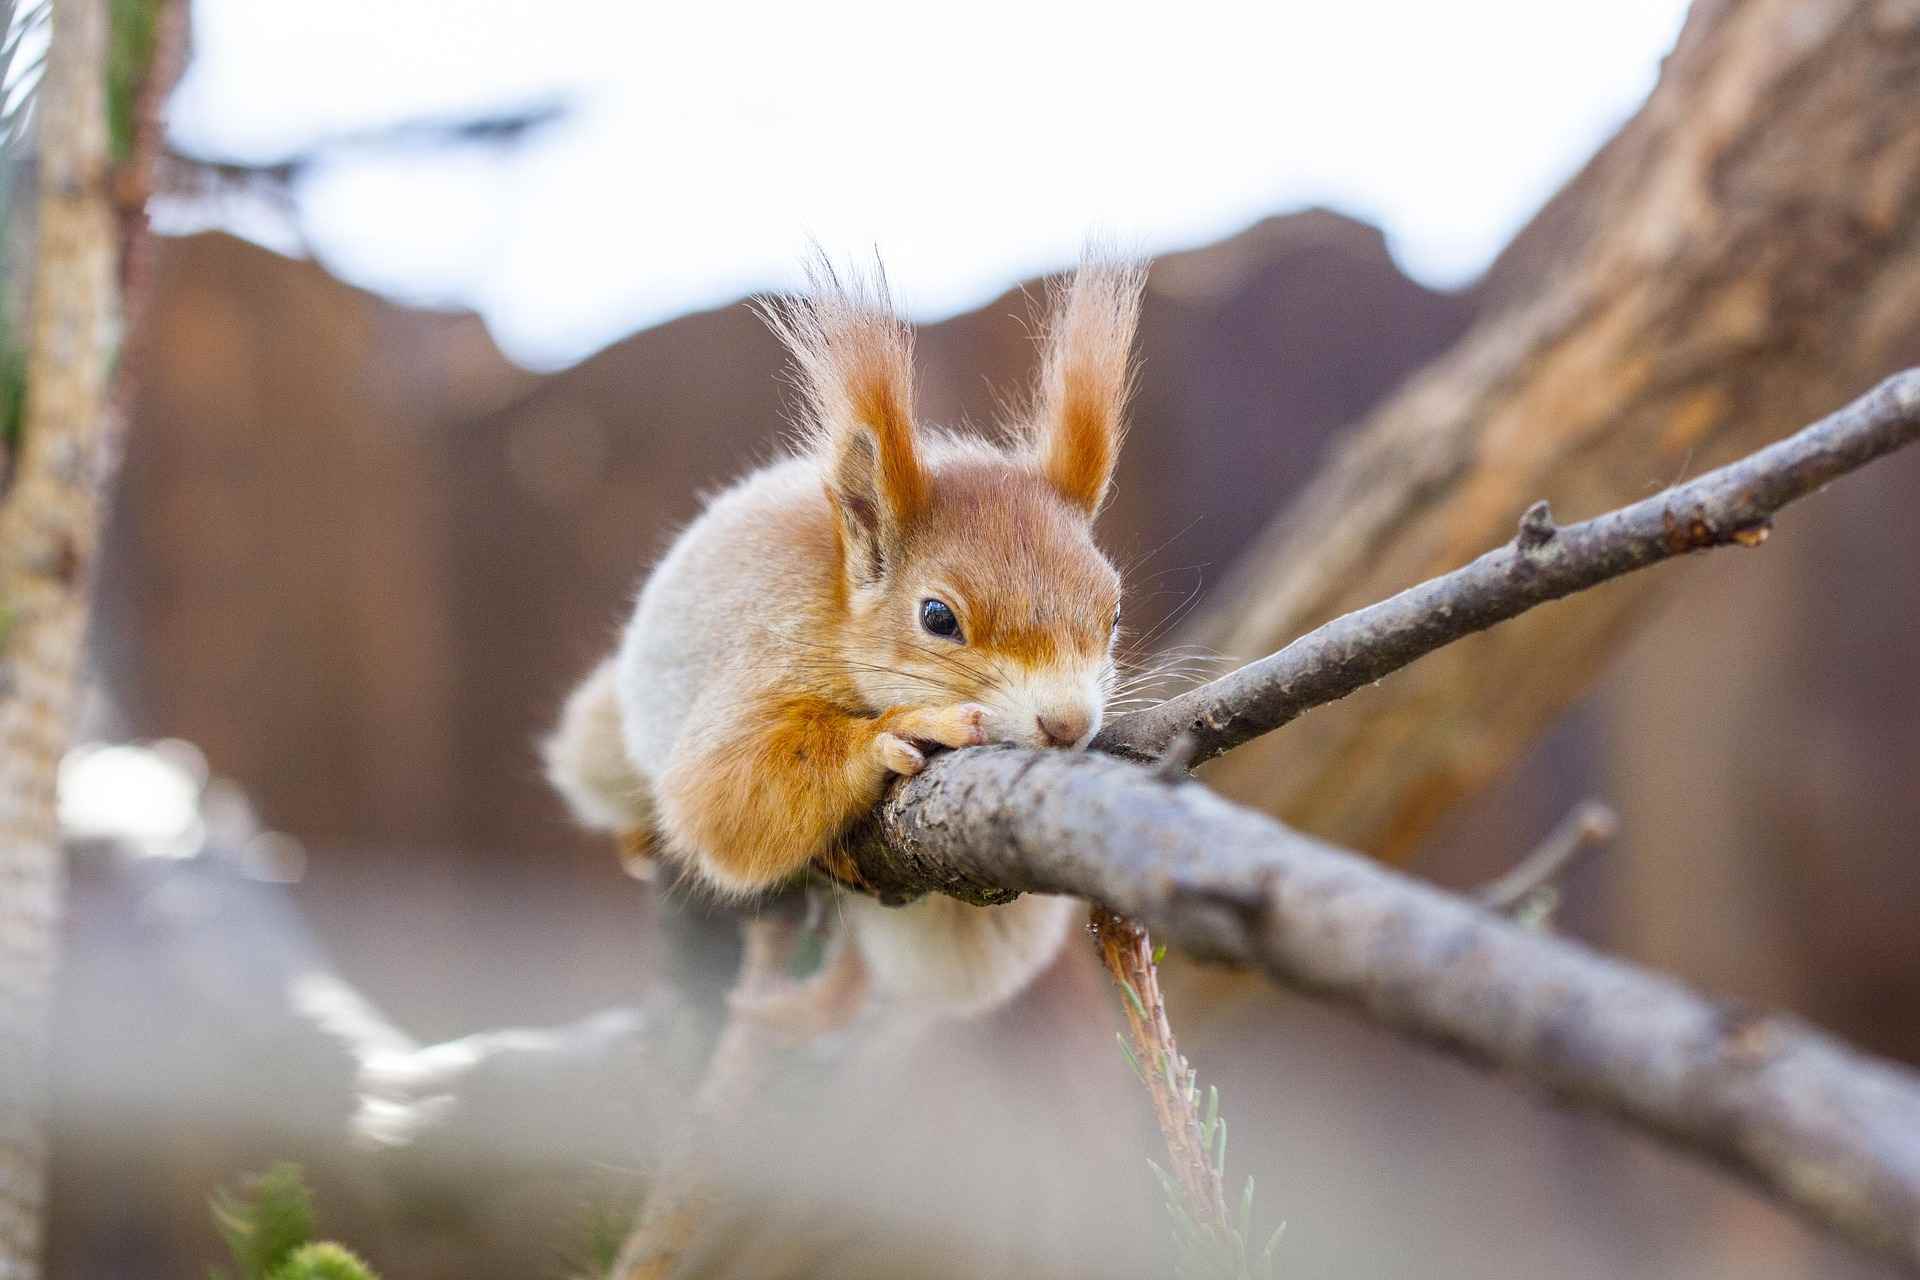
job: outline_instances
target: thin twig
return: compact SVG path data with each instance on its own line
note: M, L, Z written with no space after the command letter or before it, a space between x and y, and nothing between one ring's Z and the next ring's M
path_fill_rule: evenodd
M1129 1058L1152 1098L1156 1119L1167 1146L1172 1176L1179 1182L1187 1216L1201 1228L1226 1226L1227 1212L1222 1174L1212 1158L1199 1109L1194 1071L1178 1050L1159 987L1152 943L1145 928L1103 907L1094 906L1088 923L1106 969L1121 991L1130 1044Z
M1474 900L1489 909L1511 916L1528 916L1538 921L1552 912L1550 904L1539 910L1529 910L1544 897L1557 897L1557 886L1594 852L1610 843L1618 831L1618 817L1609 807L1595 800L1581 803L1546 836L1536 848L1511 869L1473 894Z
M1542 604L1686 553L1730 544L1751 547L1765 541L1775 513L1831 481L1920 438L1920 369L1893 376L1841 410L1770 447L1652 497L1578 524L1556 527L1543 503L1529 509L1514 540L1465 566L1323 625L1271 655L1155 706L1116 717L1097 737L1095 747L1133 759L1153 761L1181 730L1196 736L1198 764L1381 679L1434 650Z

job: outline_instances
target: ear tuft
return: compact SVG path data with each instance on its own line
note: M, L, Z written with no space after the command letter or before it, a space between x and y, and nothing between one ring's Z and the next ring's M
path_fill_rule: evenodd
M1035 405L1035 443L1042 472L1064 498L1091 516L1104 501L1125 432L1125 415L1135 372L1132 348L1146 272L1142 263L1090 254L1065 286L1054 289Z
M871 274L837 271L823 252L808 263L809 291L803 296L762 302L760 309L769 326L788 349L804 403L803 447L820 460L828 492L839 519L848 574L859 584L877 580L900 549L910 529L930 502L930 483L918 453L914 431L911 332L892 309L884 270L877 261Z

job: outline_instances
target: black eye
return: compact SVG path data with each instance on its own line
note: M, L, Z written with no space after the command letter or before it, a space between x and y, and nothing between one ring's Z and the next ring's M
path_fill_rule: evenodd
M961 633L958 620L952 609L944 601L929 598L920 603L920 622L926 631L936 636L958 639Z

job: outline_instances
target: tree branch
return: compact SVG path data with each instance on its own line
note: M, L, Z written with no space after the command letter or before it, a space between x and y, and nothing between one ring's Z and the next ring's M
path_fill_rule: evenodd
M1162 703L1115 718L1093 745L1108 752L1142 760L1156 758L1182 730L1193 735L1198 764L1381 679L1430 652L1543 604L1686 553L1731 544L1754 546L1765 540L1775 513L1842 475L1920 438L1920 370L1907 370L1820 422L1741 460L1639 502L1575 525L1555 526L1544 503L1528 509L1513 541L1458 569L1320 626L1277 652Z
M1833 1228L1920 1265L1920 1079L1890 1064L1858 1054L1786 1016L1748 1012L1710 1000L1679 984L1504 919L1219 798L1196 783L1158 781L1143 767L1099 754L977 748L938 758L882 805L877 838L855 849L862 869L898 896L937 888L977 902L1003 901L1008 890L1082 895L1143 923L1162 939L1205 956L1255 963L1290 986L1358 1006L1387 1025L1532 1079L1712 1157Z
M744 922L742 963L729 999L729 1014L695 1097L652 1172L652 1185L638 1218L624 1242L610 1274L613 1280L662 1280L671 1275L707 1217L716 1192L709 1158L716 1134L727 1129L764 1086L780 1052L795 1042L795 1031L764 1015L768 1004L789 993L787 970L803 928L789 901Z
M40 146L36 248L22 437L9 489L0 503L0 1064L0 1275L28 1280L40 1274L46 1147L46 1045L64 873L56 814L55 771L67 741L87 611L86 573L97 538L99 451L107 430L114 328L118 307L114 229L106 185L108 151L105 112L109 26L105 0L56 0L38 109Z
M1858 1053L1789 1018L1720 1005L1677 983L1515 924L1234 805L1181 777L1183 769L1148 769L1104 752L1050 753L991 747L946 754L894 788L847 852L868 888L891 901L938 890L977 904L1003 903L1022 892L1077 894L1138 921L1164 939L1203 955L1258 964L1284 983L1359 1006L1383 1023L1541 1082L1723 1163L1830 1227L1920 1266L1920 1078ZM1390 672L1451 641L1547 601L1695 549L1763 541L1774 512L1843 474L1920 437L1920 371L1905 372L1830 417L1740 462L1583 524L1558 529L1540 506L1529 511L1514 542L1458 570L1325 626L1279 653L1154 709L1121 718L1095 745L1134 756L1215 754Z
M491 1119L538 1110L554 1094L556 1079L585 1074L638 1046L649 1019L639 1008L611 1008L563 1026L547 1028L496 1028L425 1046L394 1025L370 1000L329 970L311 969L295 977L287 991L294 1010L321 1031L339 1041L355 1061L357 1101L350 1128L355 1140L376 1148L405 1148L446 1123L464 1108ZM549 1143L556 1136L551 1123L542 1129Z
M1920 50L1920 23L1869 0L1695 3L1645 105L1515 240L1478 291L1479 323L1334 441L1314 480L1286 503L1174 639L1243 661L1267 654L1326 621L1453 568L1511 535L1514 515L1543 496L1569 514L1602 511L1642 497L1670 477L1731 460L1811 419L1913 360L1920 323L1920 117L1904 100ZM1489 783L1578 698L1677 575L1637 578L1572 610L1547 610L1452 646L1377 692L1321 711L1310 732L1266 739L1218 762L1209 779L1216 788L1332 841L1392 859L1407 856L1444 811Z

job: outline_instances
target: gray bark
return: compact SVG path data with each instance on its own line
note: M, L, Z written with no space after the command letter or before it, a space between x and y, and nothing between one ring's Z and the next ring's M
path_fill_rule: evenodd
M1102 903L1148 926L1156 938L1205 956L1250 962L1292 987L1356 1006L1384 1024L1541 1083L1722 1163L1822 1223L1920 1268L1920 1078L1853 1051L1788 1017L1739 1009L1566 940L1516 925L1480 907L1296 832L1188 781L1169 781L1138 765L1100 754L977 748L939 758L882 806L876 840L861 846L861 870L897 897L935 889L977 902L1003 901L1013 891L1075 894Z
M1897 375L1846 408L1744 460L1583 524L1556 528L1542 505L1529 510L1514 541L1461 569L1332 623L1272 656L1161 706L1121 718L1084 754L981 747L940 757L893 789L849 851L866 888L891 901L939 891L978 904L1002 903L1023 892L1076 894L1138 920L1161 938L1200 955L1257 964L1282 983L1356 1005L1386 1024L1530 1078L1717 1160L1829 1226L1920 1268L1920 1077L1855 1052L1785 1016L1740 1010L1574 944L1519 927L1472 903L1417 883L1225 800L1183 777L1194 757L1222 751L1452 642L1543 603L1695 549L1762 542L1775 512L1844 474L1920 438L1920 369ZM1171 767L1147 768L1109 752L1143 757L1166 751Z

